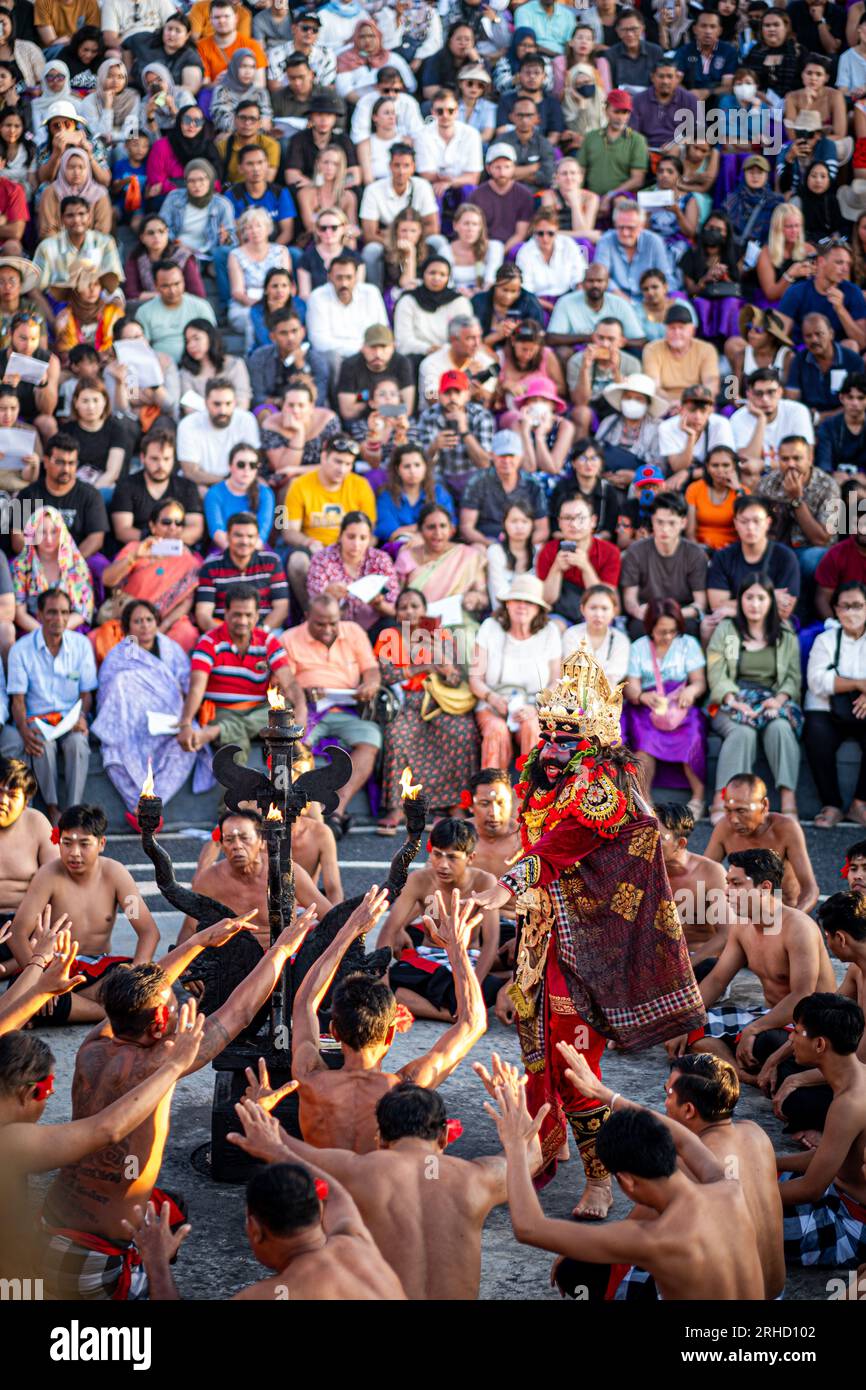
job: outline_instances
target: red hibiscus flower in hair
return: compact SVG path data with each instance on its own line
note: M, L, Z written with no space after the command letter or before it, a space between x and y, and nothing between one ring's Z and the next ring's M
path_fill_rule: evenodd
M451 1144L460 1138L463 1133L463 1127L462 1122L458 1119L449 1119L446 1123L446 1146Z
M398 1003L396 1007L394 1022L395 1031L402 1034L409 1031L414 1022L414 1017L409 1009L404 1005Z
M60 830L58 826L52 827L52 829L50 838L53 845L58 845L60 840Z
M472 806L472 793L467 789L463 789L461 792L459 804L461 809L466 810L470 810Z
M591 746L590 740L582 739L577 742L577 751L582 752L589 750Z
M847 880L849 876L849 872L850 866L849 860L847 856L841 870L841 876Z
M321 1201L325 1201L329 1194L329 1188L328 1184L325 1180L317 1178L315 1181L315 1191L317 1198Z
M221 843L221 829L217 826L212 830L211 835L211 839L216 843Z

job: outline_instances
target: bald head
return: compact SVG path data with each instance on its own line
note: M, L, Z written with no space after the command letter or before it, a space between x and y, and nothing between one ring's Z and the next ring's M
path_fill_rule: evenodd
M310 634L316 640L329 648L337 638L340 616L339 604L331 595L321 594L313 599L310 606L307 623Z

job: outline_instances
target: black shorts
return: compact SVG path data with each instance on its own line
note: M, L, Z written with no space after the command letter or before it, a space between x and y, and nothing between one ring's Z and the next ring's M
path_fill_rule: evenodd
M446 1011L453 1017L457 1008L456 994L452 972L447 968L419 954L416 948L423 943L425 936L422 930L409 926L408 933L413 942L413 948L403 951L399 961L391 966L389 974L390 988L395 991L400 988L408 989L421 996L435 1008ZM486 1008L493 1007L503 983L501 979L488 975L480 984Z

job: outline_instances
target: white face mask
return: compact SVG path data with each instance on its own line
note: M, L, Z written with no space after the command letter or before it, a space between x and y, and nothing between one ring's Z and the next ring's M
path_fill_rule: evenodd
M757 92L757 86L753 83L741 83L733 85L734 94L739 101L747 101L753 99Z
M628 400L621 401L621 412L624 417L629 420L637 420L643 418L646 414L648 410L648 402L644 401Z

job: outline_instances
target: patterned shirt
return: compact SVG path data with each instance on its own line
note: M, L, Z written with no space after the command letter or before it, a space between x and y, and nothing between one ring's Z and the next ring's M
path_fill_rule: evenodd
M355 577L360 578L369 575L382 575L388 580L381 594L391 603L395 603L400 589L400 582L395 571L393 561L386 552L372 547L368 550L358 577L349 575L343 563L339 542L314 554L311 559L307 579L307 589L311 598L323 592L332 582L349 586ZM350 594L340 602L340 616L342 620L357 623L367 631L380 616L370 605Z
M813 466L802 497L816 521L832 533L837 532L841 506L839 486L833 477ZM782 538L794 549L813 545L805 534L798 522L795 509L785 493L783 475L778 468L761 479L757 494L774 502L780 515L784 518L785 506L790 507L790 532Z
M264 704L271 674L288 665L287 655L278 638L259 626L253 629L247 651L242 656L230 639L227 625L223 623L199 639L191 655L191 671L205 671L209 677L205 695L218 708L244 708Z
M469 456L464 440L459 440L456 447L442 451L436 462L436 475L460 496L470 479L481 470ZM469 402L465 407L469 433L486 453L491 453L495 426L494 417L486 408L475 402ZM455 428L445 414L438 402L423 411L418 422L418 436L425 453L429 455L434 437L442 430Z
M278 556L269 551L254 552L245 570L235 566L227 550L206 560L199 571L199 582L196 594L196 603L214 603L214 616L220 619L224 617L227 594L240 585L250 584L259 592L259 618L265 618L277 603L289 598L288 584Z

